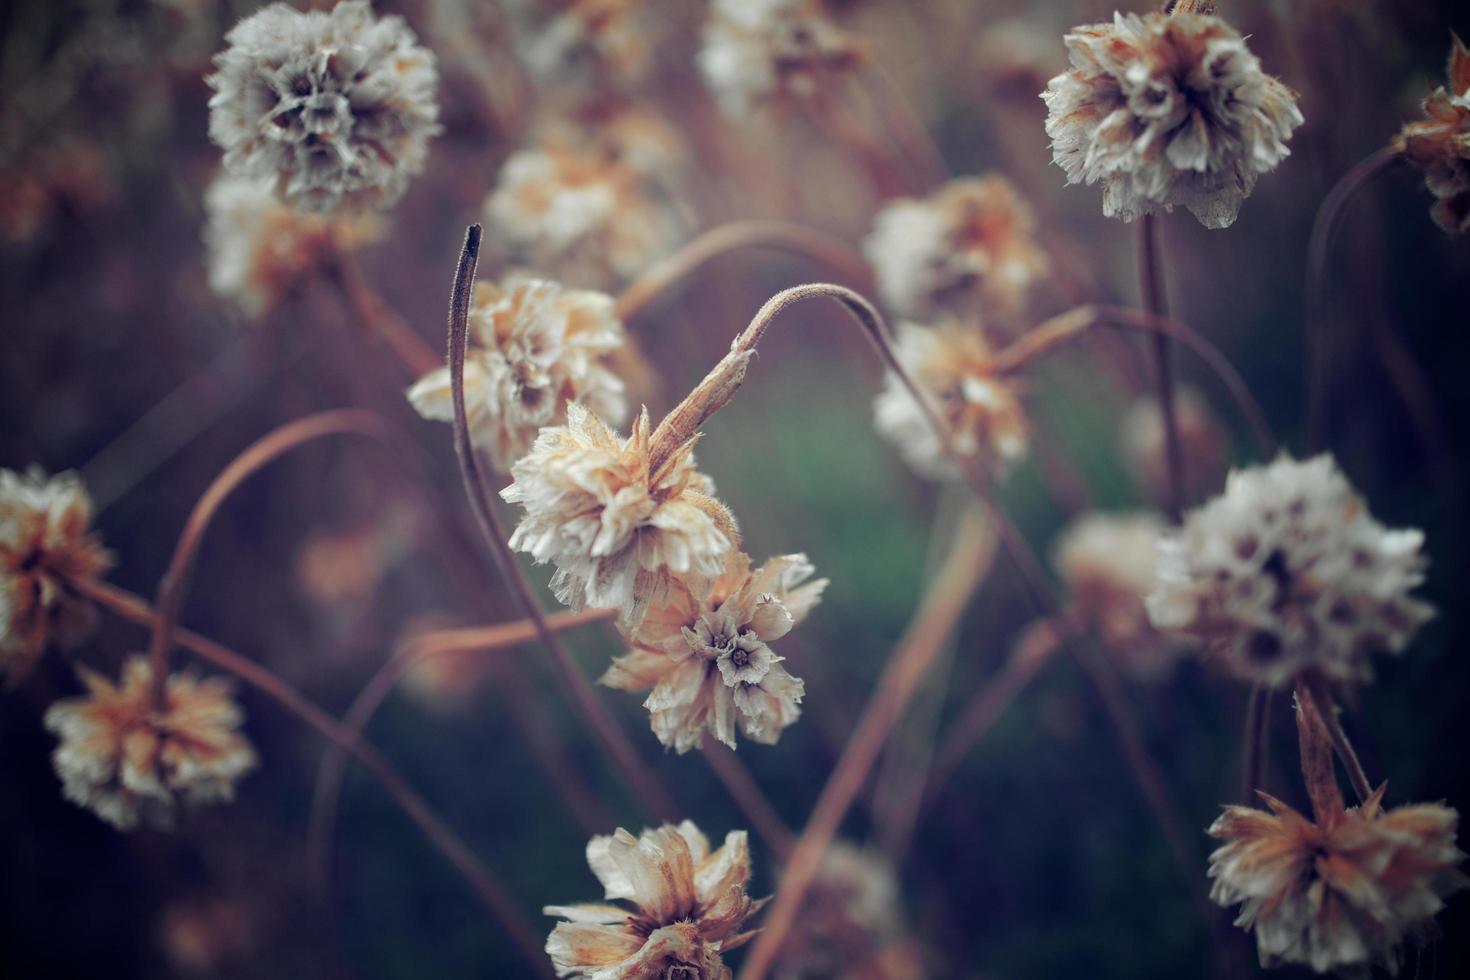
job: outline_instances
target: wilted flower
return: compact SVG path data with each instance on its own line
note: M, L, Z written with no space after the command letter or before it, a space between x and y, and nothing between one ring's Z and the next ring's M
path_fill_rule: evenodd
M1229 227L1260 174L1271 172L1289 153L1284 141L1303 120L1291 90L1264 72L1239 33L1218 17L1190 13L1115 14L1114 22L1080 26L1064 38L1073 69L1053 78L1042 96L1048 107L1047 129L1055 162L1065 170L1069 183L1104 183L1103 213L1129 220L1182 204L1208 228Z
M623 384L611 368L607 359L624 344L623 326L614 313L613 298L598 292L565 289L555 282L525 278L499 286L477 282L469 317L471 340L464 368L465 401L469 427L476 444L488 452L495 467L503 472L528 451L541 428L563 423L568 401L580 402L599 418L615 425L624 422L627 412ZM408 399L424 418L451 422L454 416L448 368L437 368L408 389Z
M53 757L67 799L89 809L122 831L134 828L141 818L161 827L170 824L178 803L198 804L232 800L236 781L258 763L254 752L239 730L244 716L233 700L231 684L219 678L201 679L186 673L168 676L161 707L154 703L151 666L146 658L134 657L125 664L119 686L86 669L79 671L88 695L55 703L47 712L44 724L61 738Z
M908 323L898 325L896 348L897 359L926 393L955 436L955 450L995 476L1002 476L1028 449L1027 425L1013 382L999 375L993 368L993 352L980 329L947 321L932 329ZM875 424L880 434L895 444L910 466L923 476L939 480L957 475L957 468L923 410L898 378L890 372L875 402Z
M819 600L828 580L807 581L815 570L802 554L775 557L756 570L745 553L736 553L702 599L681 588L672 591L669 603L650 608L641 625L629 635L634 651L615 660L600 682L627 691L653 690L643 705L650 710L652 728L661 743L682 753L699 746L704 730L734 749L737 720L747 737L773 745L784 728L797 720L804 683L788 673L770 645L796 626Z
M548 937L546 949L558 976L578 980L728 980L732 975L721 956L748 941L755 933L738 931L747 918L760 908L746 893L751 871L746 831L731 831L720 849L711 852L707 838L688 820L645 832L637 838L620 828L611 836L595 836L587 846L588 863L603 886L606 900L628 900L633 909L610 904L545 907L545 914L563 918Z
M733 515L713 495L713 483L695 469L692 438L652 469L647 410L635 421L631 435L624 441L582 404L569 403L566 425L542 430L529 453L510 468L515 481L501 492L505 501L522 504L526 514L510 539L510 546L558 567L550 586L559 600L577 610L587 607L619 610L622 624L635 629L648 607L670 603L677 588L688 588L695 596L707 595L711 582L724 570L727 556L738 547L739 535Z
M92 606L72 590L70 582L97 578L110 564L111 558L89 529L92 513L91 501L74 472L48 478L38 467L24 474L0 468L0 671L14 684L29 672L49 646L73 647L89 634L95 615Z
M1396 139L1395 145L1406 158L1425 172L1426 186L1437 200L1431 213L1436 223L1449 233L1470 231L1470 52L1458 35L1452 35L1452 48L1447 66L1448 86L1437 87L1423 102L1425 119L1407 124Z
M1198 390L1187 385L1175 388L1173 405L1184 471L1184 490L1187 497L1203 496L1218 485L1226 460L1225 436L1208 402ZM1123 416L1120 427L1120 441L1124 456L1139 483L1156 500L1167 500L1169 493L1169 474L1163 414L1157 396L1144 396L1134 402Z
M780 96L803 98L816 94L824 77L849 71L862 59L856 42L833 24L818 0L713 0L698 60L700 71L723 111L732 116L742 116L762 102Z
M953 180L925 200L902 199L885 206L875 218L874 232L864 241L864 252L873 267L883 299L898 315L923 320L941 312L990 318L1015 316L1023 311L1029 290L1045 275L1049 262L1033 238L1035 224L1031 211L1010 182L999 176Z
M229 47L215 58L217 72L206 79L215 92L210 101L210 136L225 152L225 167L237 176L272 180L278 194L296 209L327 212L343 207L383 208L394 203L426 162L428 140L438 132L435 61L399 16L375 18L367 0L344 0L328 11L299 11L285 3L274 3L240 22L225 36Z
M1408 594L1424 580L1423 534L1416 529L1388 530L1375 520L1328 454L1301 463L1283 455L1271 464L1230 473L1223 494L1187 516L1183 528L1160 544L1159 587L1147 600L1154 626L1201 640L1244 679L1273 686L1284 686L1298 673L1308 669L1342 682L1371 679L1370 653L1381 650L1400 653L1432 614L1432 607Z

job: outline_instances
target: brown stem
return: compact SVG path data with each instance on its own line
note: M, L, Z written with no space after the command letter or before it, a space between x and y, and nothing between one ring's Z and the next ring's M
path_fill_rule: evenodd
M1360 802L1366 802L1373 795L1373 789L1359 758L1340 722L1339 714L1325 683L1319 675L1308 672L1297 679L1298 698L1308 709L1316 714Z
M1154 337L1154 353L1160 409L1163 421L1168 479L1168 511L1171 519L1177 521L1181 516L1184 503L1184 463L1175 407L1172 359L1167 335L1158 332ZM1141 218L1138 228L1138 266L1140 281L1140 298L1144 310L1154 319L1167 318L1168 312L1159 235L1159 224L1155 215L1147 214Z
M362 320L369 333L381 338L407 370L417 378L440 367L439 358L428 344L414 332L411 326L366 282L351 255L338 251L327 265L328 276L341 293L350 310Z
M795 843L795 836L779 815L736 752L706 736L701 745L702 754L712 770L735 802L750 826L772 851L782 865L788 860Z
M461 839L378 751L350 734L338 722L275 673L216 642L182 628L176 632L179 643L203 659L269 696L295 717L360 761L374 775L386 792L465 881L506 932L528 964L540 977L552 976L538 936L504 886ZM80 579L69 583L79 593L124 619L144 627L152 627L158 615L142 598L102 582Z
M1263 751L1261 741L1266 733L1263 717L1267 710L1266 700L1269 689L1259 683L1252 687L1247 703L1244 726L1241 771L1242 784L1239 798L1248 804L1255 791L1260 788L1259 758Z
M891 75L876 59L869 59L865 62L859 79L876 111L877 117L883 120L894 142L913 170L918 172L924 185L936 185L949 178L949 169L929 130Z
M1316 821L1321 825L1328 825L1341 815L1345 807L1332 762L1333 751L1323 713L1308 684L1299 682L1296 691L1296 713L1301 771Z

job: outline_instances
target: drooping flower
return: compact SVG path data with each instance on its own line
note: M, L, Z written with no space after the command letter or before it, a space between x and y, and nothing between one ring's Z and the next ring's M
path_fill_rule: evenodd
M816 93L825 79L849 72L863 57L855 41L833 23L818 0L713 0L697 64L722 110L732 117L744 116L759 104L780 97L808 98Z
M875 218L874 230L864 242L864 251L874 270L883 301L900 316L923 320L942 313L991 319L1014 317L1023 311L1029 291L1045 275L1049 262L1033 238L1035 223L1030 210L1010 182L999 176L953 180L926 199L902 199L886 205Z
M1425 172L1426 187L1437 200L1431 212L1436 223L1448 233L1470 232L1470 51L1457 35L1452 35L1452 47L1447 66L1448 86L1438 86L1423 102L1424 119L1407 124L1395 139L1395 146L1411 162Z
M82 697L59 701L48 710L44 724L61 738L53 758L66 797L121 830L130 830L143 820L157 826L169 826L179 804L223 803L233 799L235 783L258 763L253 749L239 731L244 716L233 700L231 684L221 678L200 679L184 672L167 677L162 708L154 703L151 666L145 657L134 657L125 664L118 686L85 668L79 673L89 693Z
M730 831L722 847L712 852L707 839L688 819L678 825L646 830L637 838L620 827L613 835L593 837L587 848L588 863L604 888L607 901L626 900L633 908L613 904L546 906L545 914L562 918L548 937L546 948L558 977L580 980L728 980L733 975L721 957L753 938L754 933L738 931L760 905L746 894L751 872L746 831Z
M746 554L735 553L706 596L698 599L686 589L674 589L668 603L651 608L640 626L628 635L634 651L615 660L600 682L626 691L652 690L644 704L650 710L652 728L661 743L682 753L698 746L705 731L735 749L737 722L747 738L774 745L783 729L798 719L804 683L789 673L770 645L785 635L810 612L828 583L826 579L808 581L815 568L800 554L774 557L755 570Z
M1302 462L1283 455L1272 464L1231 472L1223 494L1187 516L1183 528L1160 543L1159 588L1147 599L1151 619L1157 628L1198 639L1244 679L1277 687L1287 684L1299 671L1310 670L1341 682L1371 680L1370 654L1379 651L1401 653L1434 610L1410 594L1424 579L1423 533L1416 529L1390 530L1379 524L1327 454Z
M1226 443L1224 434L1206 398L1193 386L1181 385L1175 389L1173 406L1184 470L1184 493L1189 497L1204 496L1218 484L1226 465ZM1163 414L1157 397L1147 396L1135 401L1124 414L1120 426L1120 444L1125 459L1139 484L1154 500L1163 501L1169 497L1169 473Z
M22 680L50 646L70 649L88 637L96 616L91 604L76 593L70 583L94 579L108 568L112 559L91 531L92 503L74 472L48 477L37 467L23 474L0 468L0 671L12 684Z
M240 177L272 180L278 196L299 210L323 212L347 208L386 208L400 198L410 178L423 170L430 138L438 133L435 61L400 16L375 18L368 0L343 0L329 11L299 11L285 3L273 3L240 22L226 35L227 49L215 57L216 72L206 80L215 91L210 101L210 136L224 151L225 169Z
M1079 26L1064 38L1073 68L1052 79L1042 96L1048 107L1047 129L1055 162L1065 170L1069 183L1103 183L1103 213L1128 220L1183 205L1208 228L1229 227L1259 176L1274 169L1289 153L1285 142L1302 120L1293 92L1263 71L1240 34L1219 17L1190 13L1115 14L1114 22Z
M568 401L583 403L595 416L617 426L628 415L623 386L608 360L624 344L623 324L615 317L613 298L599 292L565 289L559 283L536 279L519 279L501 285L477 282L469 319L472 343L466 358L464 378L467 416L472 437L489 455L494 466L503 472L529 450L540 428L563 423ZM448 368L438 368L423 377L408 390L408 399L423 417L441 421L453 421L452 395Z
M994 370L992 349L979 328L945 321L933 329L906 322L897 327L896 353L900 363L924 390L955 436L956 451L996 477L1003 476L1028 450L1027 424L1014 383ZM875 422L878 432L896 445L908 464L923 477L946 480L959 472L922 408L895 374L890 373L875 401Z
M510 546L558 567L550 586L558 599L573 608L618 609L623 625L635 629L649 607L670 603L678 587L702 597L724 569L727 557L738 548L739 534L733 515L713 495L713 483L696 469L691 438L654 467L650 449L650 426L646 410L635 422L630 437L622 439L583 405L570 402L565 426L544 428L528 453L510 468L515 481L501 492L505 501L522 504L525 514L510 538Z

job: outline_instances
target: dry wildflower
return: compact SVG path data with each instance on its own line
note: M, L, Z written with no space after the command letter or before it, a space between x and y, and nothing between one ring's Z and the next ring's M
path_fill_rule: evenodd
M721 956L748 941L754 933L738 931L761 904L750 899L746 891L751 872L746 831L730 831L722 847L712 852L707 839L692 822L687 821L644 831L639 838L620 828L612 835L594 837L587 846L587 862L603 886L606 900L627 900L634 908L608 904L545 907L545 914L563 918L548 936L546 949L558 977L580 980L728 980L732 975Z
M571 82L587 87L627 89L643 79L651 68L654 43L662 21L654 13L655 7L637 0L555 0L551 2L513 3L509 5L521 39L516 46L538 82L563 85Z
M630 436L624 440L584 406L570 402L565 425L543 429L528 454L510 468L515 481L500 494L506 501L521 504L526 513L510 539L510 546L558 567L550 586L558 599L576 610L591 608L618 609L623 625L636 629L648 607L670 603L677 587L704 596L740 542L734 517L713 495L713 483L696 469L692 438L670 454L655 471L651 465L650 426L646 409L635 422Z
M737 721L747 738L774 745L783 729L798 720L804 683L791 675L769 645L787 634L817 604L828 580L808 581L815 569L801 554L774 557L755 570L746 554L737 552L703 598L697 598L686 589L674 589L669 602L650 609L639 628L629 634L634 651L615 660L600 682L626 691L652 690L644 704L651 714L651 726L661 744L683 753L698 746L706 729L723 743L735 749Z
M1426 187L1437 200L1431 212L1436 223L1448 233L1470 232L1470 51L1458 35L1452 35L1452 47L1447 66L1448 87L1439 85L1423 102L1424 119L1407 124L1396 138L1395 147L1411 162L1425 172Z
M435 61L400 16L375 18L367 0L344 0L328 11L299 11L285 3L274 3L240 22L226 35L227 49L215 57L216 73L206 79L215 92L210 101L210 136L224 151L225 168L237 176L272 180L279 196L296 209L321 212L349 208L384 208L394 203L425 164L429 139L438 132Z
M1147 601L1156 628L1201 640L1244 680L1280 687L1306 669L1346 683L1371 680L1370 654L1381 649L1399 654L1434 611L1409 594L1424 578L1423 533L1416 529L1389 530L1377 522L1328 454L1301 463L1283 454L1273 463L1230 473L1223 494L1188 515L1182 528L1160 543L1159 586Z
M74 593L69 583L94 579L109 567L112 559L89 529L93 510L90 499L74 472L48 477L36 467L24 474L0 468L0 671L13 684L28 674L49 647L71 648L87 638L96 615L90 603Z
M945 321L933 329L906 322L897 327L896 356L922 389L955 435L955 451L994 476L1002 476L1027 453L1027 425L1014 383L998 374L993 368L993 353L980 328ZM890 372L882 392L875 398L875 422L878 432L896 445L908 464L920 474L931 479L946 479L958 474L955 464L921 407L898 378Z
M254 751L238 730L244 717L232 697L232 686L222 678L200 679L186 673L168 676L161 707L154 703L151 666L146 658L134 657L125 664L118 686L85 668L79 673L89 692L83 697L59 701L48 710L44 724L61 738L53 758L66 797L122 830L133 829L141 819L158 826L169 826L178 803L198 804L232 800L236 781L258 763Z
M1202 496L1217 486L1226 462L1225 436L1207 400L1197 389L1183 384L1174 392L1174 411L1185 475L1186 493L1191 496ZM1124 457L1141 486L1156 500L1166 500L1169 493L1169 476L1163 415L1157 397L1147 396L1136 400L1123 416L1120 427L1120 441Z
M555 281L522 278L501 285L477 283L468 319L471 339L464 370L466 410L472 439L488 454L495 468L504 472L529 449L541 428L564 423L567 402L583 403L595 416L614 425L624 422L628 411L622 382L611 368L609 359L624 343L623 326L614 313L614 298L599 292L565 289ZM408 390L407 396L420 416L451 423L454 416L448 367L439 368L424 376Z
M1066 171L1068 183L1103 183L1103 213L1128 220L1182 205L1209 228L1229 227L1259 176L1272 170L1290 153L1284 143L1303 120L1291 90L1264 72L1238 32L1218 17L1189 13L1115 14L1114 22L1080 26L1064 37L1073 68L1053 78L1042 96L1048 107L1046 130L1052 141L1054 161Z
M856 42L831 21L819 0L713 0L698 58L699 70L723 111L733 117L743 116L764 102L783 97L808 98L818 93L824 80L851 71L862 58Z
M1029 291L1047 274L1047 257L1034 240L1035 222L1030 209L1010 182L998 176L952 180L925 200L903 199L887 204L876 217L873 231L864 242L864 251L875 272L883 299L898 315L923 320L943 312L990 319L1014 317L1023 311Z

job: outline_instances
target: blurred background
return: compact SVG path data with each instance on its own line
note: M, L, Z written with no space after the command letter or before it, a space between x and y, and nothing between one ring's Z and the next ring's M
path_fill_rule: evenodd
M203 243L204 192L221 164L207 133L210 59L253 2L13 0L0 11L0 466L79 470L97 505L96 527L118 558L109 582L152 596L192 503L233 456L278 424L326 407L365 406L385 414L415 447L418 477L366 441L324 441L279 460L232 498L206 539L182 622L268 665L337 715L410 630L517 618L489 562L470 529L446 426L420 420L399 394L411 381L323 277L303 282L257 318L210 290ZM369 779L354 770L346 781L329 893L314 888L304 865L307 814L323 742L253 690L239 691L262 766L242 783L236 804L190 812L175 831L121 834L61 798L41 715L78 686L66 658L52 657L0 707L0 977L455 977L520 975L514 953L464 887ZM1075 662L1055 659L927 803L917 806L910 762L997 671L1028 616L1018 583L1003 561L966 613L952 645L842 829L897 866L906 934L934 978L1204 977L1218 956ZM1386 658L1345 719L1371 775L1389 780L1390 801L1442 800L1466 812L1470 620L1455 598L1465 590L1466 306L1470 242L1437 229L1418 173L1395 167L1351 205L1333 250L1328 445L1385 525L1423 527L1433 565L1423 594L1441 610L1403 658ZM813 303L775 324L738 399L709 424L699 458L741 520L752 556L804 550L831 585L822 604L779 650L808 685L804 716L774 749L746 742L739 753L786 823L800 828L938 560L955 491L916 479L872 429L872 399L883 377L867 343L836 314ZM1300 93L1305 122L1228 231L1207 231L1181 211L1162 222L1171 306L1240 368L1285 447L1304 448L1302 308L1308 234L1322 197L1348 168L1387 142L1442 77L1452 29L1470 37L1470 10L1452 2L1230 0L1220 7L1267 69ZM646 818L558 696L542 654L531 646L420 671L389 699L367 733L501 877L535 922L542 905L600 898L582 854L587 834L562 803L532 730L596 796L609 824L639 829ZM1090 279L1042 299L1053 313L1079 298L1135 304L1132 228L1102 216L1097 188L1067 187L1050 158L1039 91L1066 63L1060 36L1072 25L1111 17L1112 3L842 0L832 12L896 83L956 174L1004 173L1032 203L1047 247L1069 250ZM437 351L455 255L499 169L555 94L524 67L506 3L379 0L378 13L400 13L439 60L442 133L379 241L358 253L366 281ZM729 123L693 70L704 3L653 2L652 66L636 100L673 124L687 160L676 201L689 233L735 219L780 216L858 244L886 198L929 189L890 187L798 111ZM1059 354L1031 376L1026 398L1039 449L1000 487L1001 503L1044 555L1078 503L1111 510L1148 503L1151 493L1126 462L1119 428L1146 362L1123 347L1138 372L1098 371L1094 345ZM1246 688L1193 659L1126 694L1205 868L1206 827L1237 794ZM655 415L679 400L773 291L833 274L805 258L748 250L719 258L629 329L656 377L645 394ZM598 689L648 760L712 838L744 821L699 754L665 754L648 731L640 696ZM1470 902L1462 895L1440 918L1446 937L1408 959L1412 977L1470 977ZM1222 425L1230 462L1259 461L1227 398L1195 361L1181 354L1179 369ZM1267 785L1302 803L1288 699L1277 696ZM74 659L111 671L146 639L137 628L108 619ZM589 677L621 650L610 628L567 634ZM773 891L778 867L757 843L753 895ZM883 134L884 112L854 96L854 126ZM1255 972L1252 938L1224 928L1226 941Z

